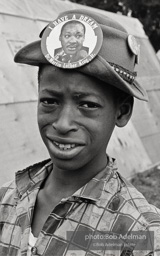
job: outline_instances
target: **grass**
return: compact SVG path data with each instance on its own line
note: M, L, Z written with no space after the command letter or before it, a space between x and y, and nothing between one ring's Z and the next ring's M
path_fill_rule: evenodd
M150 203L154 205L159 208L160 208L160 165L149 170L145 171L142 173L137 173L135 177L131 179L131 183L143 194L148 201Z

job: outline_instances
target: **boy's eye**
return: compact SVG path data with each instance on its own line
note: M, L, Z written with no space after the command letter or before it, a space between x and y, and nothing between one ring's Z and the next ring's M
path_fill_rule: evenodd
M40 98L40 103L43 103L45 105L58 105L58 101L56 99L48 98L42 98L41 100Z
M95 109L100 107L100 105L96 103L92 102L82 102L80 105L81 107L91 109Z

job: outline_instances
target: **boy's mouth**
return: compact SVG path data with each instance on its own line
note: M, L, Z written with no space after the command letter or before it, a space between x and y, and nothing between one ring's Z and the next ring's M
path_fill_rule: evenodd
M48 140L49 144L49 148L51 155L52 155L57 158L62 159L68 159L68 160L73 158L82 152L86 145L87 144L83 141L85 140L74 138L60 138L55 136L47 135Z
M68 150L72 149L76 147L76 144L62 144L55 141L52 142L60 149L65 151Z

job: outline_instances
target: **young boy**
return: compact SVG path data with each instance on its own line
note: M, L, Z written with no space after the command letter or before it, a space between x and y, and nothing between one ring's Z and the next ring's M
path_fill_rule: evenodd
M10 182L2 187L0 191L0 256L36 255L54 256L75 255L79 256L108 255L160 255L160 210L149 204L137 190L117 172L115 160L106 155L106 149L115 126L124 127L131 117L133 105L133 97L143 100L147 100L146 92L135 80L134 66L138 61L139 47L133 35L128 35L124 28L111 19L86 10L73 10L61 14L41 32L41 40L31 43L19 51L15 57L15 62L39 66L38 80L39 86L38 115L38 122L40 133L50 155L50 159L36 164L16 173L15 181ZM90 52L80 61L75 61L67 64L55 59L51 54L57 47L56 37L62 26L71 20L78 20L86 27L86 46L90 41Z

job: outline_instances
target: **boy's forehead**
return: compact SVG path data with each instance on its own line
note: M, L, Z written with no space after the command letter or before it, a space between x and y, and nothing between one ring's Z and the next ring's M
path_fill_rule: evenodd
M51 65L43 65L39 72L40 78L40 86L41 90L45 89L46 88L50 88L50 90L62 90L72 89L73 93L76 92L74 93L80 94L86 96L90 94L94 95L95 93L99 94L100 93L104 93L108 91L113 91L113 87L111 85L104 83L104 82L89 75L81 73L75 70L66 70L60 69Z

